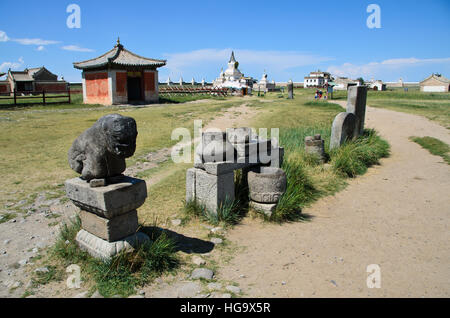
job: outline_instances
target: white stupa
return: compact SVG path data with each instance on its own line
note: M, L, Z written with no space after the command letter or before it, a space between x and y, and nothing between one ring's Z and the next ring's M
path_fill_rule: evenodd
M221 68L221 73L217 79L213 81L213 86L217 87L230 88L234 88L238 89L251 87L252 83L252 78L245 78L243 73L240 72L239 68L239 62L237 62L235 58L234 52L233 50L230 59L228 63L228 67L224 72Z
M270 82L268 80L268 76L265 70L264 71L263 75L261 79L258 83L254 85L253 89L256 90L267 92L267 91L271 91L275 90L275 83L274 81Z

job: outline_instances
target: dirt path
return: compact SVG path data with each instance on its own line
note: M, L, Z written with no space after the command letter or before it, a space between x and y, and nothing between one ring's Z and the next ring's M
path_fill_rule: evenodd
M218 274L220 279L238 282L246 296L254 297L450 297L450 167L439 157L435 156L407 139L411 136L432 136L450 144L449 131L435 123L418 116L381 109L368 107L365 126L376 128L392 147L392 157L382 160L382 165L370 169L367 174L350 181L346 189L332 197L322 199L303 211L315 217L310 222L276 225L266 224L247 218L243 224L228 232L227 238L234 243L244 247L244 252L239 253L229 264L222 266ZM369 264L379 264L381 271L381 289L368 289L366 282L368 275L366 269Z

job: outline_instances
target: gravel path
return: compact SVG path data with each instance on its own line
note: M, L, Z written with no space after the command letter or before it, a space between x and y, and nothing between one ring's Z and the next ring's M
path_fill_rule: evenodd
M314 217L311 222L278 225L264 224L257 220L245 219L243 224L228 232L227 239L246 248L227 265L223 265L217 274L218 278L238 282L246 295L252 297L450 297L450 167L439 157L435 156L407 139L411 136L432 136L450 144L450 131L422 117L381 109L368 107L365 126L376 128L392 147L392 157L383 160L381 165L370 169L366 175L350 180L348 187L334 196L322 199L303 211ZM368 275L367 266L371 264L378 264L381 270L381 289L369 289L366 282Z

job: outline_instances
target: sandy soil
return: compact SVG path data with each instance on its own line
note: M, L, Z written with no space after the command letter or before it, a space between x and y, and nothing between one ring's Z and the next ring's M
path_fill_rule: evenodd
M366 175L350 181L346 189L332 197L322 199L303 211L314 218L309 222L278 225L263 224L258 220L246 219L243 224L228 232L227 238L245 249L228 264L220 268L217 278L238 282L246 295L252 297L450 297L450 167L439 157L435 156L407 139L411 136L432 136L450 144L450 135L448 130L422 117L381 109L369 108L366 117L366 126L376 128L392 147L392 157L383 160L381 165L370 169ZM381 289L369 289L366 282L368 275L367 266L371 264L378 264L381 270Z

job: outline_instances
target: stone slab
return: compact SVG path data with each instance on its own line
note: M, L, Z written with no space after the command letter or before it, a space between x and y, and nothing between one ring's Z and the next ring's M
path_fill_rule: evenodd
M338 114L333 122L330 143L330 150L340 147L343 143L350 139L354 139L357 134L356 132L357 128L357 117L352 113L343 112Z
M91 188L89 183L79 178L70 179L65 182L65 187L68 198L77 206L83 210L94 213L100 216L110 219L138 208L144 203L147 196L147 189L145 181L138 179L124 176L120 182L108 185L104 187Z
M249 206L255 210L264 214L270 217L272 214L276 209L277 204L265 204L252 201L250 201Z
M119 241L113 242L109 242L98 237L82 229L78 233L76 237L76 241L79 247L83 250L87 251L93 257L106 260L109 259L123 251L126 252L130 252L140 245L151 240L146 234L139 232L135 234L125 238Z
M208 173L214 175L218 175L227 174L240 169L245 169L253 167L261 164L262 163L235 162L227 161L223 161L225 162L205 163L200 166L194 166L197 168L204 170ZM271 160L269 164L273 167L280 168L283 162L284 154L284 148L280 147L280 148L271 149L270 156L271 156ZM278 156L276 152L277 152L278 150Z
M79 215L82 223L82 228L90 233L95 235L109 242L113 242L129 236L136 233L139 226L137 212L136 210L123 214L111 219L101 217L93 213L81 210Z
M348 88L347 112L354 114L357 118L357 126L356 130L357 136L362 135L364 131L365 115L366 111L367 91L367 86L353 86Z
M214 163L204 163L203 165L203 169L208 173L214 175L221 175L230 173L236 170L247 168L249 168L258 164L243 163L227 162L218 162Z

